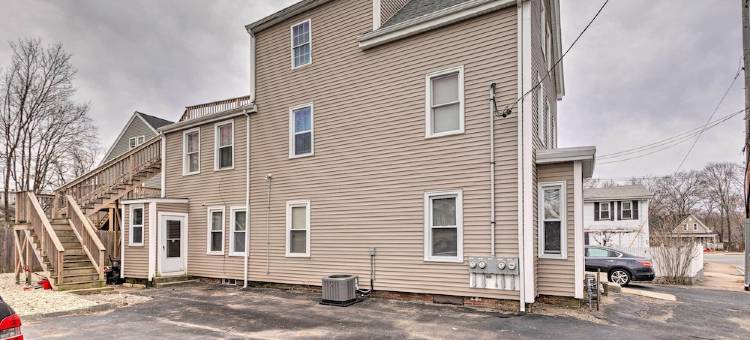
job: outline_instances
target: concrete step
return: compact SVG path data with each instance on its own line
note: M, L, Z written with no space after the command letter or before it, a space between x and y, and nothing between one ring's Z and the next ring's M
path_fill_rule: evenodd
M66 283L56 285L57 290L62 291L79 290L83 289L100 288L105 286L107 282L103 281L93 280L88 282Z
M80 289L76 289L67 291L67 292L79 295L90 295L102 293L112 292L114 291L114 287L109 286L105 286L103 287L92 288Z
M154 285L157 288L161 288L176 285L190 283L195 283L201 281L198 279L184 279L184 277L183 276L183 280L176 281L164 282L158 283L160 282L155 282Z
M159 283L163 283L176 282L190 280L189 276L182 275L180 276L170 276L164 277L160 276L154 277L154 283L158 284Z

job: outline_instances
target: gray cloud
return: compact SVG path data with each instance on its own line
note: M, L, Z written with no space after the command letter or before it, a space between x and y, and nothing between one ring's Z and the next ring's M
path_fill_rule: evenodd
M148 1L4 0L0 13L0 42L21 37L41 37L46 43L61 42L74 56L73 62L79 70L76 85L79 89L76 100L92 103L92 115L100 129L101 141L105 147L112 141L132 112L137 110L177 120L184 106L248 93L248 38L243 26L290 4L296 0ZM599 154L611 153L667 137L703 124L739 66L741 51L739 2L722 0L690 1L668 0L614 0L565 61L567 95L560 104L560 141L562 146L597 145ZM686 164L688 168L700 167L708 161L741 161L742 121L739 117L706 133ZM602 177L622 177L673 172L690 144L686 143L668 151L624 163L597 166L596 175ZM563 43L567 47L600 5L599 0L562 0ZM719 111L719 115L744 107L741 80ZM9 59L8 45L0 43L0 66Z

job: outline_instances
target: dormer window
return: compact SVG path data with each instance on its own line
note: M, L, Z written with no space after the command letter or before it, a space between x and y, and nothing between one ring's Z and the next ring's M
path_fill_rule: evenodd
M312 49L311 42L311 22L309 19L293 26L292 25L291 31L292 69L295 69L305 65L311 64L311 53Z

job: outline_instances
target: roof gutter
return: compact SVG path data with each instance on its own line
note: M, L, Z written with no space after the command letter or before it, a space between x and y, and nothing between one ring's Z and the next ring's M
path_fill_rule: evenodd
M202 117L167 125L158 130L164 134L187 129L197 126L243 115L257 112L257 106L253 104L242 107L208 115Z

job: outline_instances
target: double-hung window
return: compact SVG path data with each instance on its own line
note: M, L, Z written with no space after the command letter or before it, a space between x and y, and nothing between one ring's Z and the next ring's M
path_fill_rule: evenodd
M633 219L633 211L632 202L628 201L624 201L622 202L621 203L621 218L624 220L629 220Z
M611 219L610 214L610 203L608 202L601 202L599 205L599 220L609 220Z
M543 257L566 258L566 228L565 224L566 218L565 182L555 182L553 183L541 183L539 189L539 228L538 232L539 238L539 256Z
M231 208L230 215L230 224L231 228L230 233L230 255L237 256L245 254L246 244L245 246L246 236L246 209L242 207L240 208Z
M144 226L144 205L139 205L137 206L131 206L130 211L130 227L129 234L130 232L129 245L132 246L142 246L144 233L143 234Z
M215 126L215 170L232 169L234 165L233 161L234 159L234 124L232 120L227 122L217 123Z
M464 133L464 71L462 66L430 74L426 78L426 137L437 137L445 135Z
M136 136L138 137L133 137L129 138L129 149L132 149L144 143L145 141L145 136Z
M310 201L292 201L287 203L286 220L286 256L293 257L310 257Z
M312 104L306 104L304 105L290 109L290 114L289 157L292 158L313 155L314 151L313 106Z
M200 130L197 128L183 132L183 175L196 174L200 172Z
M210 207L208 210L208 214L207 219L208 223L207 246L207 254L212 255L224 255L224 207Z
M292 68L295 69L308 64L311 64L312 60L312 41L311 22L309 19L291 27L291 42Z
M425 194L425 210L424 214L425 218L425 243L424 247L425 251L425 261L463 262L463 237L462 192L458 191L430 192Z

